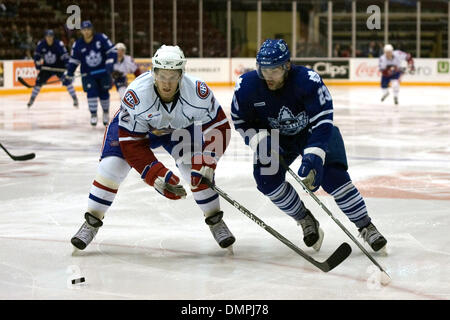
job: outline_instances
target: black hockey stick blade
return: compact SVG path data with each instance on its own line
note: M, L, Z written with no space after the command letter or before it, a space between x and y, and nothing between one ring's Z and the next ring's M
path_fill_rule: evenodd
M31 153L23 155L18 156L12 155L1 143L0 146L8 155L12 159L15 161L23 161L30 160L34 158L35 158L35 153Z
M351 253L352 251L351 246L347 243L345 242L340 245L332 255L325 261L319 264L318 266L322 271L327 272L333 269L346 259Z
M19 82L23 85L28 88L33 88L33 86L32 86L26 82L23 78L19 76L18 79Z

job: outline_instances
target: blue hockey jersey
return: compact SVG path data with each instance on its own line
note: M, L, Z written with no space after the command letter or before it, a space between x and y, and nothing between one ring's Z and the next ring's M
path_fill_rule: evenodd
M43 65L56 68L65 68L67 63L68 63L69 57L67 50L63 42L55 38L51 46L49 46L45 39L39 41L35 50L33 59L37 65L41 59L45 60Z
M79 64L81 64L81 73L89 73L96 70L105 69L112 73L113 66L117 59L117 51L114 45L106 35L102 33L95 33L92 40L88 43L85 42L83 38L79 38L74 44L71 51L71 55L68 68L68 74L72 75Z
M319 75L314 71L302 66L292 65L283 87L274 91L269 90L264 80L259 78L256 71L250 71L240 76L236 82L235 90L232 103L231 114L234 125L244 138L247 145L252 137L242 133L249 129L268 129L279 129L280 146L290 146L299 152L306 148L316 147L326 151L333 127L333 107L331 95Z

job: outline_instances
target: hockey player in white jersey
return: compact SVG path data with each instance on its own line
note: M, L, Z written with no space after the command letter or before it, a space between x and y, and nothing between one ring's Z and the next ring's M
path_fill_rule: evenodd
M121 99L122 99L125 93L126 89L128 85L127 76L128 74L133 73L137 78L141 73L141 72L138 66L130 55L126 55L126 46L122 43L117 43L115 46L117 50L117 60L113 67L112 78L113 76L114 83Z
M386 44L384 47L384 53L379 59L379 69L382 74L381 83L382 92L382 96L381 101L383 101L388 97L389 93L388 88L390 82L392 82L392 86L394 98L394 102L397 106L398 102L398 99L400 83L400 79L403 73L405 73L408 67L410 71L414 71L414 64L411 55L405 52L399 50L395 50L391 44Z
M204 183L203 178L213 181L217 163L228 145L230 138L230 127L227 117L207 85L202 81L184 73L186 60L179 46L167 46L163 45L152 59L153 66L151 72L143 73L130 84L121 101L121 108L107 128L103 145L101 159L96 176L90 191L87 211L84 216L86 220L70 242L77 248L83 250L93 239L102 225L105 214L112 203L120 185L132 167L140 173L143 180L166 198L176 200L186 197L186 192L178 177L155 157L152 149L162 146L174 159L183 179L189 183L195 201L203 213L207 225L220 247L227 248L233 244L235 239L222 218L218 194Z

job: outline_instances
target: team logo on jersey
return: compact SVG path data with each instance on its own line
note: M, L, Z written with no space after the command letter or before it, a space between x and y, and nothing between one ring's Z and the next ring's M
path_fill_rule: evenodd
M209 95L210 92L208 87L206 84L206 83L200 81L196 81L196 86L197 90L196 91L198 96L202 99L206 99Z
M319 74L314 71L308 71L309 79L310 80L311 80L318 83L321 81Z
M56 61L56 55L54 54L50 51L48 52L44 55L44 59L46 64L54 64Z
M303 129L308 125L309 119L305 111L301 112L296 116L292 113L290 109L284 106L279 110L278 118L274 118L268 117L269 123L273 129L278 129L282 135L295 135Z
M125 105L132 109L134 109L136 105L137 105L141 102L140 101L137 95L133 90L129 89L125 94L123 99L122 100Z
M87 56L85 57L87 65L90 67L95 67L99 65L102 61L102 57L100 52L96 52L92 50L91 50Z

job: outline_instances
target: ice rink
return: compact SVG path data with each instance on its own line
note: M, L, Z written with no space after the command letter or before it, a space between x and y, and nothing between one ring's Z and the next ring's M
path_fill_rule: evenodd
M374 223L388 240L388 256L374 254L374 258L386 269L393 281L388 287L381 287L375 278L376 267L322 209L321 210L289 175L288 180L295 186L304 202L320 222L325 234L322 250L318 253L303 244L301 229L257 190L252 173L252 154L234 130L230 145L216 170L216 184L276 230L318 260L323 261L345 240L354 249L349 258L329 273L321 272L222 199L224 219L236 238L233 255L220 248L214 240L190 192L185 200L171 201L161 196L141 180L137 172L132 171L124 182L93 243L83 251L73 255L70 239L82 224L90 187L96 172L104 130L100 122L95 129L90 126L86 97L79 91L80 108L74 108L67 92L42 92L28 111L26 104L30 94L0 96L0 141L14 156L35 151L36 158L25 162L13 161L0 149L0 299L261 299L265 300L346 299L450 299L450 87L400 87L400 105L394 107L392 95L381 104L379 87L329 86L335 107L334 122L341 130L345 142L352 180L363 195ZM331 197L320 191L317 195L356 237L357 229L338 208ZM217 98L229 116L233 88L211 87ZM178 174L172 158L162 149L156 149L157 158ZM111 116L118 107L118 96L115 90L112 94ZM70 280L81 275L87 280L83 285L71 285ZM296 172L301 162L297 160L291 167Z

